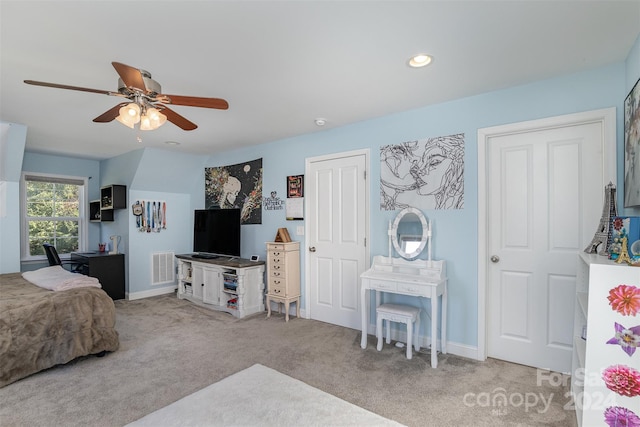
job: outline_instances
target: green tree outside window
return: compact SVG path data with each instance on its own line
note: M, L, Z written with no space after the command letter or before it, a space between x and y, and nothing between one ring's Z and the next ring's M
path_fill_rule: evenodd
M43 243L47 242L53 244L59 253L64 254L79 250L80 213L80 192L82 187L78 185L53 182L33 181L25 180L26 200L26 219L28 231L28 244L30 256L44 255Z

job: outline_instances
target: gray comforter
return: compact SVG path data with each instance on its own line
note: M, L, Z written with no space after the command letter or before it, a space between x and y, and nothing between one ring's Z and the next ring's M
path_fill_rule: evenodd
M115 306L110 297L101 289L93 287L87 287L55 292L38 287L23 279L20 273L0 274L0 387L4 386L32 374L59 364L63 364L82 356L117 350L119 345L118 333L115 329Z

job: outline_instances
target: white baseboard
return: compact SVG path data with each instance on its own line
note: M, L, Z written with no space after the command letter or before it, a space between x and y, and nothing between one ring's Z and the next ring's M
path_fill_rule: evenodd
M169 286L155 289L137 292L127 294L127 300L134 300L151 297L161 295L177 292L176 291L178 287L174 284Z
M447 354L450 354L475 360L484 360L478 358L478 348L470 345L447 341L446 346ZM406 330L402 330L391 328L391 339L395 341L400 341L406 343L407 337ZM419 341L421 348L429 348L431 345L430 337L422 335L419 336ZM376 334L376 325L372 324L369 324L369 333L375 336ZM439 340L436 347L441 352L441 344Z

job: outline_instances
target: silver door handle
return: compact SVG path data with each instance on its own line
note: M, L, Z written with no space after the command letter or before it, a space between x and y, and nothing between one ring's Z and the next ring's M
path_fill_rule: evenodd
M316 248L312 246L313 247L309 247L309 251L312 252L316 252Z
M494 255L492 256L491 256L490 260L492 261L490 262L496 263L500 261L500 260L499 256L495 255Z

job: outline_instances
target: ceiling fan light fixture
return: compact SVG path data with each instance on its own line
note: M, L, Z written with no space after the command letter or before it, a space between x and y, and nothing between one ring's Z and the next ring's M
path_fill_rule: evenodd
M125 125L131 128L134 128L134 125L140 121L140 107L134 101L124 106L119 109L119 114L116 118L116 120Z
M146 109L145 113L141 116L140 125L140 130L154 130L163 125L167 120L166 116L157 109L152 107Z

